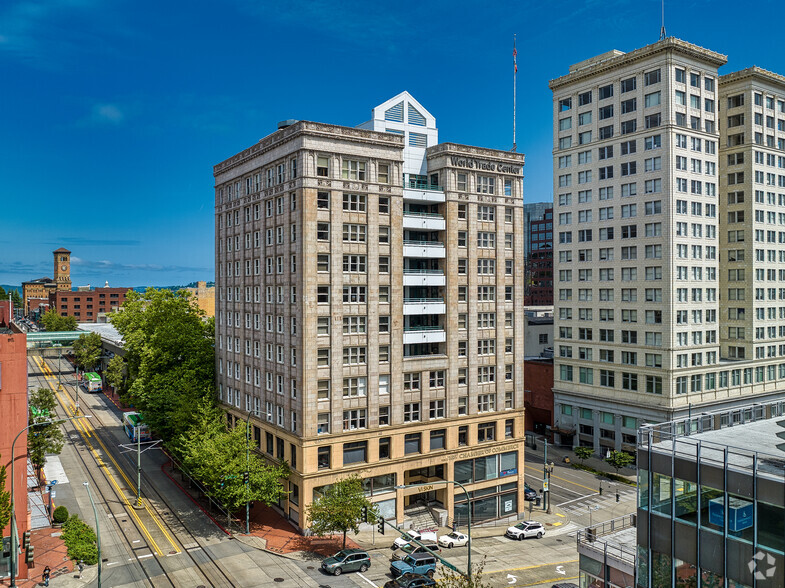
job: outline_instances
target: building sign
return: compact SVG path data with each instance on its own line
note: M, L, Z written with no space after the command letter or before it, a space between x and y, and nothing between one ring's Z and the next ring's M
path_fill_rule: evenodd
M518 450L519 446L514 444L497 447L491 447L484 449L474 451L464 452L456 456L456 459L460 460L470 458L477 457L516 450Z
M517 468L512 468L510 469L501 470L500 475L502 477L513 475L516 475L518 472Z
M450 160L451 165L455 167L470 169L476 169L482 171L496 172L516 175L520 175L521 171L521 167L517 166L474 159L458 157L452 156Z

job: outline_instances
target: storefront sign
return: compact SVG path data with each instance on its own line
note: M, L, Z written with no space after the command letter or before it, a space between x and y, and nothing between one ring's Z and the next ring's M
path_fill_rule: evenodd
M451 157L450 160L452 166L469 169L477 169L483 171L495 172L519 175L521 171L520 167L516 166L474 159L457 157Z
M517 468L512 468L510 469L503 470L500 472L500 476L503 477L507 476L516 475L518 472Z

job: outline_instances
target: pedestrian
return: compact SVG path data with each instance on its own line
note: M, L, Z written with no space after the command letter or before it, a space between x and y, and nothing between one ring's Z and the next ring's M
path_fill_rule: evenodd
M42 576L43 581L45 587L48 587L50 578L51 571L49 566L46 566L43 571Z
M79 578L80 579L82 578L82 574L85 566L84 561L80 559L79 564L78 562Z

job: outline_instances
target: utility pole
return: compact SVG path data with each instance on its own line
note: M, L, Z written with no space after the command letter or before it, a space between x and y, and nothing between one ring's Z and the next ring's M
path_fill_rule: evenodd
M134 427L137 444L137 503L135 508L142 508L141 485L141 455L140 432L140 426L138 425Z

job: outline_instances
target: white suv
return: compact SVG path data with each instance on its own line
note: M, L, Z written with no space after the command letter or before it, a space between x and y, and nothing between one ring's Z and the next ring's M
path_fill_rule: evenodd
M525 538L532 537L540 538L544 536L545 530L541 523L532 521L524 521L508 528L505 534L508 538L520 540Z

